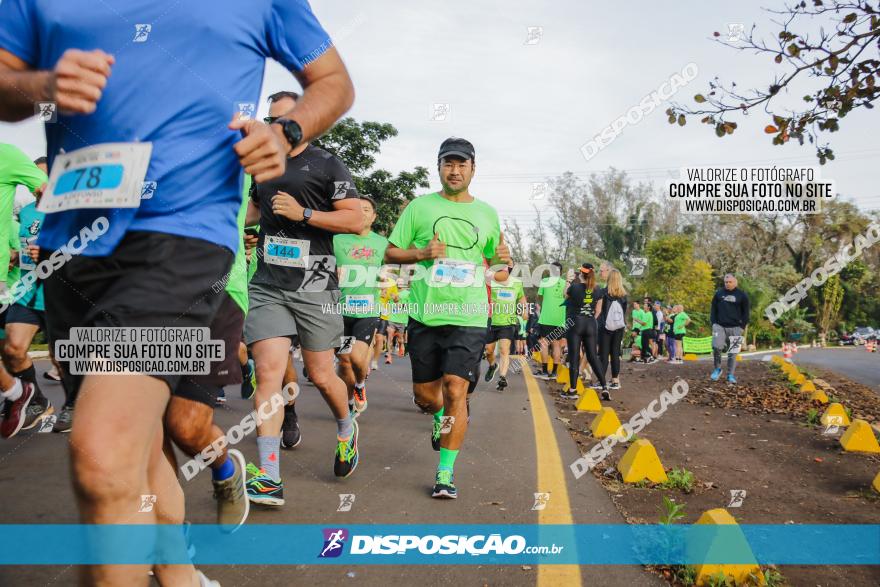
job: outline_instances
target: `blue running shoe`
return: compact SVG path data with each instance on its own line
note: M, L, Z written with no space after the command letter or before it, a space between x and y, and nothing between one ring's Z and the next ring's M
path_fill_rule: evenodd
M733 374L728 374L727 381L731 384L735 384L737 383L736 379Z
M711 380L716 381L720 378L722 371L720 368L715 368L710 376Z

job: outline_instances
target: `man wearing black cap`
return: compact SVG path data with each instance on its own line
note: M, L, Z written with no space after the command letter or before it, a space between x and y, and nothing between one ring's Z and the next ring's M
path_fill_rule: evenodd
M457 493L453 480L453 467L467 429L466 395L469 382L476 378L476 368L484 346L488 316L488 305L483 259L489 260L490 267L510 263L510 255L501 233L497 210L468 193L475 170L475 153L473 145L464 139L450 138L442 143L438 156L438 170L443 190L414 199L403 212L389 238L386 260L392 263L419 265L411 282L409 344L415 401L422 409L434 414L431 446L441 454L432 497L455 498ZM506 280L505 269L495 274L500 282Z

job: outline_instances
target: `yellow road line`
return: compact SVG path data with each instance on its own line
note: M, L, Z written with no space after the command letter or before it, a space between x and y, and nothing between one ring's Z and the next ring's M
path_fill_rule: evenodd
M536 380L531 371L526 358L519 358L530 402L536 445L537 467L537 492L550 493L550 498L544 510L538 510L538 524L573 524L565 473L550 415ZM579 565L538 565L537 587L582 585Z

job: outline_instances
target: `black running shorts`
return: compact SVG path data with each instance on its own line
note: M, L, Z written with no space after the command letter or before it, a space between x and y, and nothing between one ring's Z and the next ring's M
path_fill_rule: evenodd
M474 327L447 325L441 326L429 326L410 318L408 333L409 338L408 347L412 369L412 382L417 383L425 383L435 381L445 374L454 375L473 382L477 376L476 369L484 349L486 338L486 327Z
M487 341L487 345L503 339L506 339L512 342L516 337L517 327L510 325L505 326L491 326L489 330L489 335Z
M539 324L538 326L539 334L539 338L551 339L552 340L564 340L566 336L567 330L564 326L554 326Z
M68 340L71 327L209 327L223 300L228 297L225 292L215 293L212 288L222 281L232 267L233 253L224 247L199 239L154 232L135 231L127 234L109 257L74 256L45 279L45 299L50 341ZM70 362L62 362L67 393L76 393L83 380L83 375L69 375ZM172 390L176 388L181 374L153 376L166 382ZM40 259L45 261L53 251L41 248Z
M355 340L370 344L377 329L379 322L379 317L366 317L360 318L343 316L344 328L344 336L354 336Z
M46 328L45 312L31 308L23 304L16 303L10 306L6 314L5 325L16 323L29 324L37 327L45 332Z
M211 340L224 340L225 351L224 361L211 362L211 373L204 375L183 375L172 395L207 404L213 408L219 391L227 385L240 385L243 381L238 352L244 326L245 315L240 306L224 291L220 295L224 298L210 326Z

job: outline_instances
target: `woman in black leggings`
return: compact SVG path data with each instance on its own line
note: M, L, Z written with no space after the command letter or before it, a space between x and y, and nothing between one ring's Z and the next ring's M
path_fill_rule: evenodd
M611 370L611 380L609 390L617 390L621 387L619 382L621 347L622 339L626 329L623 323L609 324L609 311L615 301L619 303L623 318L626 316L627 306L627 293L622 284L622 277L619 271L615 269L609 273L607 286L604 291L604 295L599 301L597 307L597 313L603 326L599 332L599 356L602 367L601 371L604 376L610 360ZM608 325L615 327L613 331L609 329Z
M570 387L572 392L576 387L580 361L580 349L582 344L587 359L601 386L603 398L608 399L608 392L603 372L598 357L598 328L595 316L595 308L598 301L598 293L595 287L595 276L592 265L584 262L575 280L569 287L566 293L567 300L566 305L567 320L572 324L567 333Z

